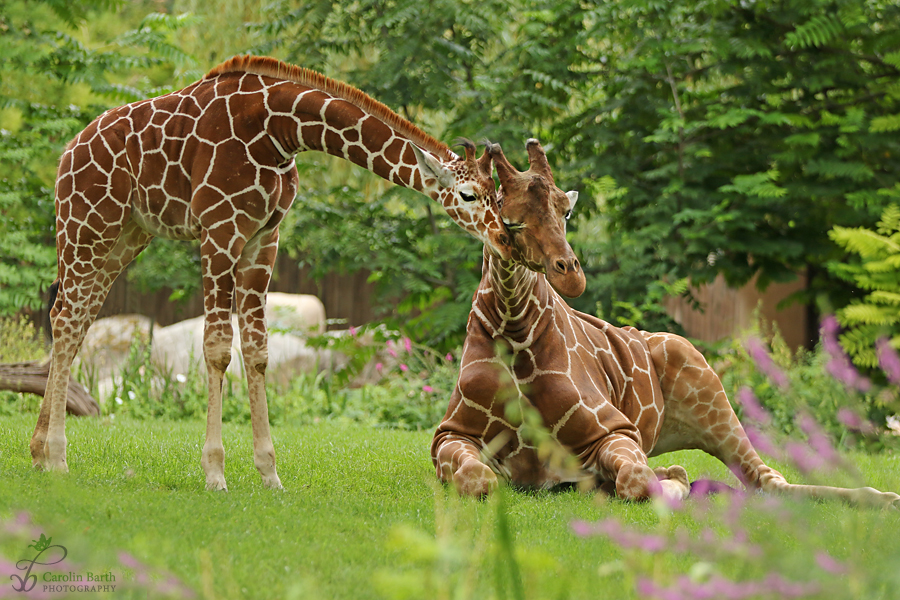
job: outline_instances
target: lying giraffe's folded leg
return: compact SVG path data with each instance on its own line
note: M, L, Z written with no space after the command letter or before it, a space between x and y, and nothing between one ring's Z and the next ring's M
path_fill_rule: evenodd
M434 460L438 478L445 482L452 482L460 495L481 497L490 494L498 485L497 475L481 460L481 450L477 445L467 438L460 436L448 435L442 438L434 453Z
M644 500L659 494L670 500L683 500L689 493L690 487L685 470L681 467L651 469L647 463L647 457L633 438L620 433L613 433L597 442L596 447L586 453L582 453L582 457L594 457L584 464L587 470L596 472L601 478L615 482L616 496L628 500ZM593 461L595 466L590 466Z

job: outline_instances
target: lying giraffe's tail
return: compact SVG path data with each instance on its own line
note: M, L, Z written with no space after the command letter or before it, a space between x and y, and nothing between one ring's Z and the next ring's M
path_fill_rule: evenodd
M681 449L700 449L714 456L730 467L746 486L753 489L790 496L842 501L858 505L900 508L900 495L867 487L851 489L817 485L800 485L788 483L781 473L765 464L758 454L732 408L719 378L699 351L684 338L670 334L642 332L648 344L665 400L663 429L657 442L654 454Z

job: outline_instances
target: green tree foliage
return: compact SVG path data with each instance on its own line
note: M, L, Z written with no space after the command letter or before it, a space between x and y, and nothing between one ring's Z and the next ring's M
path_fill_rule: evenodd
M811 288L802 299L822 298L827 306L847 305L853 288L824 266L842 253L826 233L834 227L873 227L900 178L900 6L886 0L793 0L746 2L695 0L691 2L547 0L467 2L436 0L425 10L413 0L361 0L354 3L228 0L226 11L192 0L170 2L167 15L156 14L158 3L6 2L3 14L2 102L0 152L14 167L3 171L0 271L0 311L36 302L37 290L52 278L52 170L62 144L103 106L149 95L186 83L226 56L248 50L277 56L353 83L445 141L461 136L499 141L514 163L524 166L524 139L538 136L547 149L560 188L582 190L579 215L570 222L570 237L589 274L588 292L575 305L611 320L659 330L673 326L662 307L663 299L723 274L732 286L756 279L760 288L808 269ZM301 155L301 203L313 208L293 221L281 247L319 266L369 267L389 298L407 297L427 321L429 309L466 301L478 275L479 252L424 199L389 189L361 170ZM159 245L162 253L150 251L136 275L151 288L174 272L193 275L193 271L163 263L175 246ZM180 266L194 265L193 250L178 244ZM383 236L361 234L366 227L386 228ZM174 16L189 9L195 17ZM436 242L435 234L455 239Z
M567 161L588 179L609 176L628 192L610 197L598 210L609 220L610 237L594 294L639 298L649 281L690 277L693 284L705 282L722 272L730 285L741 285L758 274L758 286L791 279L799 269L810 269L812 293L826 293L834 305L846 304L847 288L839 286L821 266L839 252L826 235L833 224L860 225L874 221L887 201L878 191L893 187L900 176L900 149L896 131L900 126L900 8L893 2L824 1L734 2L703 0L692 2L634 1L597 4L584 11L584 29L571 43L583 46L591 61L569 67L593 75L575 114L558 122L554 132Z
M166 91L179 81L198 77L194 62L171 42L174 32L192 22L189 18L150 12L149 4L137 3L123 7L113 0L66 2L52 0L41 2L3 2L0 14L0 52L5 58L0 64L0 157L3 167L0 176L0 315L40 307L42 293L55 277L55 224L53 190L58 159L66 143L107 107ZM94 49L79 29L89 18L105 43L104 49ZM131 30L110 11L119 7L119 16L137 25Z
M854 300L837 312L839 323L847 329L841 335L841 343L856 364L873 369L879 364L875 343L881 338L888 338L895 348L900 347L900 204L891 204L885 210L875 230L862 227L850 228L836 225L829 233L830 238L847 251L859 256L859 262L833 262L828 264L829 270L842 279L848 281L866 293L864 298Z

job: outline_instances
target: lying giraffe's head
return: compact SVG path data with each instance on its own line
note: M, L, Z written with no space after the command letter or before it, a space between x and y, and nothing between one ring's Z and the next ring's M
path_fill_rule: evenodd
M537 272L544 273L551 286L561 295L572 298L579 296L584 292L586 281L578 260L565 238L566 222L571 215L579 193L572 191L565 193L556 187L544 150L536 139L529 139L526 145L530 166L529 171L519 172L507 160L498 144L487 147L494 161L501 185L499 196L502 220L511 237L511 260Z
M510 258L510 239L500 217L499 206L492 173L492 158L487 148L481 158L476 158L476 147L470 140L459 140L465 151L465 156L442 160L412 145L423 179L425 191L442 204L451 218L464 229L485 244L496 254L504 258Z

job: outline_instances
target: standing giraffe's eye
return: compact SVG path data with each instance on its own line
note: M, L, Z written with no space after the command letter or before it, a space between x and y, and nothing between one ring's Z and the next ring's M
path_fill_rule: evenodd
M568 210L565 214L564 216L565 220L569 220L572 214L572 210Z
M472 194L468 194L464 192L459 192L460 196L463 201L468 202L473 202L476 200L476 196Z

